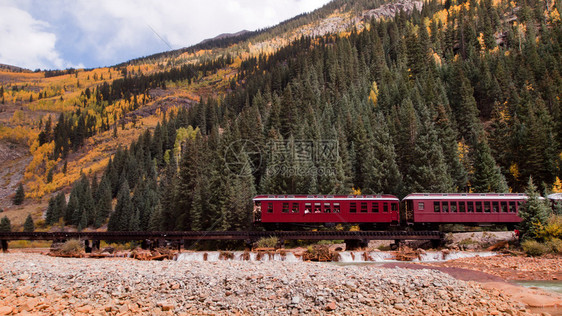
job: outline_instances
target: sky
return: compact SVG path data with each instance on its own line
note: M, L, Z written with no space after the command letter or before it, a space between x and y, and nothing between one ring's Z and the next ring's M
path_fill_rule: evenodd
M274 25L301 13L309 12L326 4L330 0L127 0L0 0L0 63L17 66L33 70L38 69L90 68L108 66L160 52L194 45L205 39L214 37L222 33L234 33L245 29L251 31Z

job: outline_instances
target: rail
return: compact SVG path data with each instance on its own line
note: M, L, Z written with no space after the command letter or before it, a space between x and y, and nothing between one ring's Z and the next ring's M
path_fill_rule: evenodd
M70 239L93 240L106 240L104 241L125 240L256 240L263 237L277 237L284 240L306 239L311 240L347 239L368 240L434 240L443 238L443 233L436 231L321 231L205 231L162 231L160 232L0 232L0 240L66 240Z

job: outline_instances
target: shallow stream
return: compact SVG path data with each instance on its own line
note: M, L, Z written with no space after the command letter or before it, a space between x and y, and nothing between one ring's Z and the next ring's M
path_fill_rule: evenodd
M261 262L270 261L298 262L303 260L300 256L295 256L290 250L283 253L265 253L237 251L229 252L209 251L207 252L186 252L178 254L176 261L193 261L200 262L207 261L212 262L222 260L245 261L257 261ZM391 252L369 251L343 251L338 253L334 261L342 263L378 263L399 262ZM478 256L482 257L493 256L497 254L494 252L449 252L433 251L420 254L418 258L413 259L412 262L439 262L462 258L474 257Z
M558 280L554 280L550 281L513 281L513 283L526 287L530 288L534 288L534 287L538 288L552 292L562 293L562 281Z

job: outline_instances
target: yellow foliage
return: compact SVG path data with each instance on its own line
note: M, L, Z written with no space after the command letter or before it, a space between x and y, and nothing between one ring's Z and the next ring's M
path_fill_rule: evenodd
M486 47L484 39L484 34L481 32L478 37L478 41L481 48L481 52L485 52L486 51Z
M54 141L44 144L40 146L36 139L30 148L30 152L32 153L33 157L32 161L28 165L24 174L24 178L28 180L45 175L51 168L57 164L57 161L49 160L49 155L53 152L54 148Z
M562 193L562 182L559 177L556 177L556 180L553 185L551 191L554 193Z
M502 0L492 0L492 6L498 7L502 4Z
M439 24L440 21L443 26L446 26L448 21L448 12L446 9L442 9L444 10L439 11L433 15L432 19L435 23Z
M533 223L536 227L537 237L543 240L548 241L554 239L562 239L562 216L553 215L549 218L548 222L544 225L540 223Z
M506 99L503 104L499 105L498 108L499 109L497 113L498 117L496 118L501 122L507 122L511 121L511 116L509 112L508 106L508 102Z
M181 146L187 139L191 139L191 140L195 139L196 136L200 131L198 126L195 130L190 124L187 129L182 127L176 130L176 138L174 146L174 153L177 157L175 158L179 159Z
M561 21L561 17L559 12L556 7L554 9L550 11L550 14L548 14L549 19L552 23L556 23Z
M518 167L517 163L512 163L512 164L509 169L510 172L513 176L515 180L518 180L520 175L518 168Z
M470 146L461 141L459 142L458 143L458 148L457 146L458 156L459 160L461 163L466 161L468 159L468 155L470 148Z
M24 124L26 120L24 112L21 110L16 110L13 115L11 119L11 122L15 124Z
M432 55L433 59L437 66L441 66L442 64L442 60L441 58L437 53L433 52Z
M376 82L373 82L369 95L369 99L373 104L376 108L378 97L379 92L378 87Z
M38 133L31 129L27 127L19 126L13 128L0 124L0 139L9 140L16 143L23 143L29 145L37 138Z
M361 189L359 188L355 189L357 188L352 187L351 193L349 194L356 195L361 195Z
M349 231L360 231L360 229L359 225L354 225L350 227Z

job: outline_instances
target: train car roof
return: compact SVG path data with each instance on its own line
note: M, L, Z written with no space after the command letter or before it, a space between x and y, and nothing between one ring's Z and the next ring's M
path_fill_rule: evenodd
M528 198L526 194L522 193L411 193L402 200L451 200L455 199L472 200L503 200L501 199L510 200L525 200Z
M393 195L258 195L253 198L254 201L269 200L344 200L348 199L367 200L383 200L400 201L397 197Z
M555 194L551 194L547 196L549 198L547 199L554 200L562 200L562 193L553 193Z

